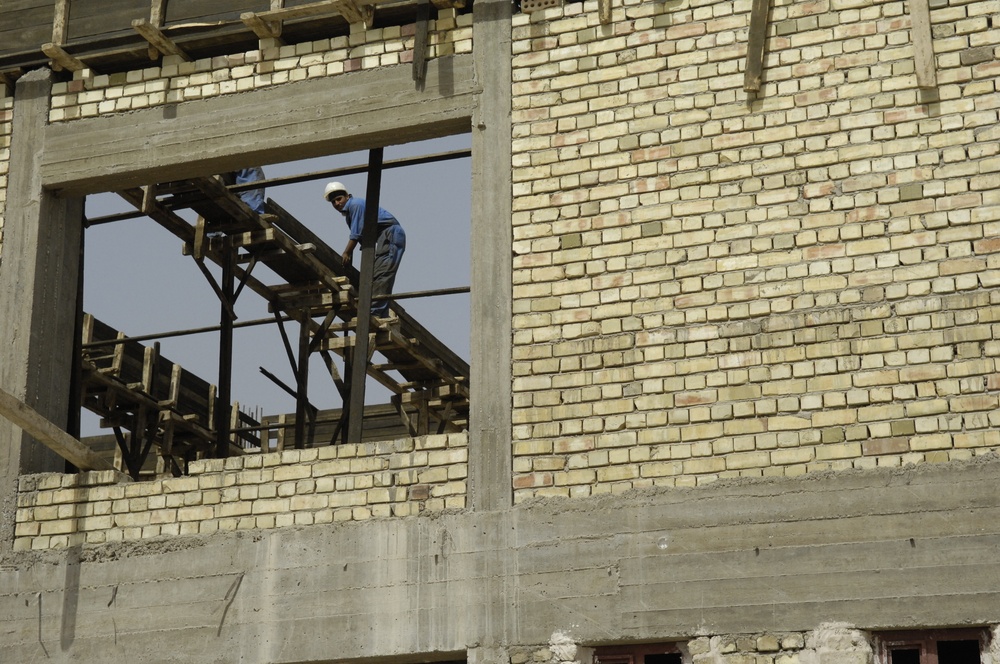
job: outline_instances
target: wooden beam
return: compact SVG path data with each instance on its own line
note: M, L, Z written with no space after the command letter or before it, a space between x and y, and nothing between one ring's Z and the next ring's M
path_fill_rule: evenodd
M909 0L909 10L911 18L911 38L914 50L914 62L917 84L921 89L933 88L937 86L936 73L936 65L933 47L929 5L928 0Z
M159 27L152 25L147 19L136 19L132 21L132 27L160 53L164 55L174 55L179 56L186 61L191 61L191 59L184 51L165 35Z
M763 66L764 48L766 40L768 25L769 0L752 0L744 84L744 92L754 92L760 90Z
M59 45L66 43L68 32L68 25L70 6L70 0L56 0L53 18L53 23L52 42Z
M427 49L430 8L430 0L420 0L417 8L415 26L412 68L412 77L418 88L422 88L425 82L427 65Z
M116 470L112 464L99 456L95 452L42 416L29 406L0 388L0 415L14 424L81 470Z
M280 37L282 26L282 21L268 21L261 18L255 12L245 12L240 15L241 20L246 26L252 30L259 39L274 38Z
M333 4L336 9L347 21L353 25L358 24L363 24L367 27L370 23L370 19L365 10L370 8L361 5L353 0L338 0Z
M374 7L378 5L397 1L395 0L323 0L325 1L255 13L256 17L265 21L279 20L281 21L302 18L339 14L352 24L363 24L370 27L374 14Z
M602 25L606 25L611 23L612 14L611 10L612 8L612 4L611 0L598 0L598 8L599 20Z
M165 21L165 4L166 0L151 0L151 7L149 23L153 26L159 28L163 26ZM148 49L148 53L150 60L157 60L160 55L159 50L151 44Z
M51 59L54 68L59 69L64 69L70 71L79 71L87 68L86 64L66 52L59 44L53 43L46 43L41 46L42 52Z

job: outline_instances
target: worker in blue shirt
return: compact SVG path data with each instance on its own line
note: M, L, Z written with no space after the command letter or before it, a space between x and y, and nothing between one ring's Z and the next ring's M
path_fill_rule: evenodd
M379 207L377 219L378 229L378 238L376 243L373 279L373 296L391 294L395 279L405 248L406 240L403 228L391 213ZM365 214L365 200L351 195L343 183L335 181L325 185L324 198L331 203L337 211L344 215L349 231L349 240L341 257L345 265L351 264L354 250L361 240ZM371 314L380 317L388 317L389 299L372 302Z

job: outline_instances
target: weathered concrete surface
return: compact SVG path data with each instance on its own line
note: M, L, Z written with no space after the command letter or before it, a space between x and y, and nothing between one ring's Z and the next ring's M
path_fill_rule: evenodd
M492 510L508 507L512 500L511 483L501 480L510 476L511 450L509 435L511 427L511 408L512 262L510 249L513 239L511 223L503 223L512 215L511 133L511 54L510 31L498 29L509 24L513 5L505 0L488 0L477 3L474 8L475 74L483 92L473 120L472 255L471 289L473 294L471 315L476 333L472 335L471 389L470 416L476 453L471 455L470 484L472 501L475 509Z
M294 83L249 92L146 109L126 114L53 124L46 132L46 150L40 163L43 185L68 193L90 193L227 171L252 163L277 163L438 137L467 131L477 100L471 55L438 58L428 64L427 83L421 91L414 87L409 66L392 67Z
M81 198L58 198L50 191L43 189L39 175L40 155L44 152L46 119L51 85L51 71L33 71L18 80L16 88L3 250L0 272L0 387L58 426L66 427L69 410L69 389L51 390L52 385L68 386L72 365L72 339L77 313L77 290L83 210ZM32 439L4 418L0 418L0 551L11 546L13 540L14 502L18 473L61 470L65 465L60 457Z
M702 634L804 631L834 620L869 630L914 625L983 625L1000 621L1000 494L1000 459L940 466L831 474L769 481L722 483L698 489L651 491L583 500L548 500L490 513L463 513L349 524L87 547L60 552L5 554L0 572L0 647L16 662L49 656L51 661L303 662L406 657L449 659L488 641L500 646L546 643L556 629L582 644L673 639ZM498 586L509 590L512 610L499 615L488 592Z

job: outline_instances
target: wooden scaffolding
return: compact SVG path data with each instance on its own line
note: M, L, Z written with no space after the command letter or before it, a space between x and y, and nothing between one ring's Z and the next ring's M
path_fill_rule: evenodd
M217 177L201 177L188 180L119 191L121 197L183 241L183 251L199 265L220 300L219 380L215 386L159 356L158 345L145 346L87 315L84 319L81 359L81 403L113 428L127 469L136 477L154 444L173 473L180 473L189 459L293 446L299 448L328 443L362 442L365 382L369 376L391 392L391 406L368 408L372 432L387 433L386 409L392 407L404 436L467 429L469 364L416 321L399 303L390 300L388 318L369 316L372 299L370 277L361 278L374 259L374 232L364 234L360 274L303 224L271 199L266 202L266 214L255 213ZM246 288L264 298L279 330L296 382L290 387L271 377L296 399L296 413L256 421L231 404L234 304ZM319 412L308 400L309 358L319 353L344 404L340 410ZM368 209L377 209L379 179L369 173ZM279 279L267 284L256 268L264 264ZM176 212L189 207L199 215L193 224ZM206 260L221 267L221 279L208 270ZM381 173L381 153L379 149L371 171ZM298 323L297 340L289 332L288 325ZM373 363L376 351L386 360ZM333 356L342 360L343 375Z

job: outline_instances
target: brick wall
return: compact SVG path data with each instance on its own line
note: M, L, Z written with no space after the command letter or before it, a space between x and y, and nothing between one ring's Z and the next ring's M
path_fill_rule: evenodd
M254 51L187 62L176 56L165 56L161 66L109 75L96 75L90 70L75 72L73 81L54 84L50 122L63 121L235 93L302 80L338 75L348 72L412 62L414 42L413 24L355 32L349 36L281 46L273 39L261 40L262 48ZM472 51L472 14L456 15L455 10L440 10L437 20L429 21L427 51L428 59Z
M614 0L611 25L599 25L596 2L575 3L515 17L513 39L514 223L514 452L516 500L534 496L576 496L653 485L694 485L724 477L778 475L964 458L997 448L1000 336L995 304L1000 300L1000 140L996 4L988 1L931 2L938 88L917 90L906 5L903 1L822 0L773 6L761 92L753 98L742 90L750 2Z
M3 232L6 204L6 194L8 178L10 151L10 147L13 119L13 96L5 92L6 87L0 84L0 258L2 258Z
M407 515L466 507L467 433L429 436L378 443L353 444L191 462L189 476L138 483L115 483L115 473L107 471L68 475L55 473L20 476L14 548L18 550L62 548L73 545L168 536L327 523Z

